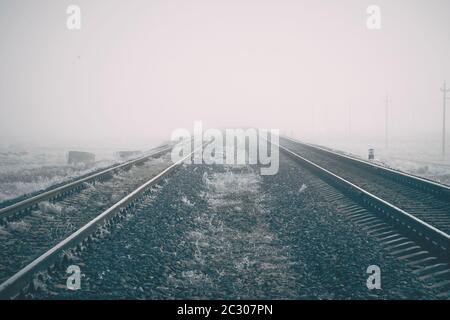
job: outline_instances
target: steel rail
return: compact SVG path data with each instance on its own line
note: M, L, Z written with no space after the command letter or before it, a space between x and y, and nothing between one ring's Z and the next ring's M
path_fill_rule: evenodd
M317 173L343 189L348 193L355 197L366 205L384 215L397 225L405 229L427 244L430 248L434 249L439 256L444 257L447 261L450 257L450 236L446 233L422 220L375 195L345 179L326 169L309 160L281 145L271 142L294 159L298 160Z
M31 208L41 201L50 200L56 198L62 194L69 192L79 187L84 183L93 181L118 170L127 168L140 163L144 162L151 157L157 156L171 150L171 146L168 147L156 148L146 155L109 168L104 170L76 180L68 183L56 188L39 194L4 208L0 209L0 219L5 219Z
M84 241L87 237L96 232L99 226L119 213L132 203L150 186L154 184L170 172L174 170L199 149L203 147L202 146L182 158L140 186L109 208L104 211L95 218L76 231L40 256L24 267L19 271L2 283L0 285L0 299L11 299L18 295L23 288L32 280L34 275L38 272L46 269L66 250L76 246Z
M397 170L389 168L353 157L335 152L316 145L303 142L297 140L283 135L282 138L322 153L327 154L371 170L376 172L379 174L387 176L393 180L398 182L405 183L411 186L437 196L447 201L450 201L450 187L430 180Z

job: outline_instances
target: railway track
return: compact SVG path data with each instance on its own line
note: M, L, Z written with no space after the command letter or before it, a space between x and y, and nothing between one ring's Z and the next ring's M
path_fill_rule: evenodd
M324 148L308 144L283 136L280 141L280 150L298 161L367 208L352 206L343 209L353 222L358 224L379 240L391 253L411 266L419 277L424 280L432 287L441 291L440 297L450 298L450 198L449 187L424 179L370 163L331 151ZM330 194L330 201L339 196Z
M283 153L293 159L319 179L312 186L320 191L328 205L336 205L336 212L343 214L349 221L378 242L391 255L405 263L426 286L439 292L439 298L450 298L449 236L432 223L444 223L444 219L431 221L429 217L426 221L417 216L420 212L409 212L402 206L408 191L412 192L410 196L412 202L417 195L426 195L426 205L431 205L430 199L434 199L440 204L446 204L446 187L418 178L388 169L365 167L371 165L356 159L348 158L343 161L340 155L308 145L282 137L280 148ZM150 188L181 164L183 160L191 156L195 151L178 162L166 168L156 175L149 179L99 215L92 216L89 221L45 252L24 266L20 270L0 284L0 299L18 297L24 288L26 292L34 292L34 279L42 279L41 271L58 269L73 251L81 252L99 239L104 231L103 226L109 227L121 221L135 206L139 207L145 195L150 193ZM189 251L177 252L172 250L166 253L166 263L172 266L162 264L159 268L179 268L178 255L188 255ZM183 215L166 218L177 223L169 225L169 229L175 227L180 223L193 225L194 221L183 221ZM401 188L402 197L384 198L387 187L397 191ZM202 242L196 239L195 257L202 261L202 252L207 246L200 250ZM133 240L138 249L147 233L142 233ZM128 243L127 234L118 232L122 241L116 249ZM155 252L154 260L163 249L157 247L151 249ZM223 230L223 224L211 228L215 232ZM213 218L206 220L209 229L213 222ZM191 207L190 199L184 199L185 205ZM148 253L138 251L138 256L146 256ZM155 230L147 221L146 229ZM209 199L214 205L218 200L214 197ZM235 217L240 220L245 218L239 213ZM233 201L227 200L234 211ZM144 271L132 269L140 275ZM199 233L191 232L192 236L197 237ZM259 227L266 227L262 220ZM108 256L116 255L109 251ZM152 266L139 266L146 269ZM379 190L385 193L374 193ZM187 259L188 264L194 263ZM433 218L436 213L432 210ZM191 275L196 276L195 270ZM223 234L219 233L214 238Z
M163 176L178 165L170 165L170 147L163 147L152 151L147 155L81 179L37 196L7 208L2 212L9 217L5 224L0 227L0 239L2 246L0 253L0 282L5 281L20 269L24 268L38 258L51 247L56 245L90 221L96 221L102 211L106 212L118 203L120 208L134 201L136 188L143 185L147 186L156 182ZM2 286L0 297L4 297L3 291L10 297L9 285ZM19 277L19 283L23 277ZM19 215L17 210L21 210ZM117 212L114 208L113 213Z
M401 289L409 298L419 291L422 297L431 297L416 280L408 280L402 262L393 263L394 273L390 267L392 259L386 259L382 249L332 209L328 202L333 197L335 206L342 206L342 210L355 206L355 202L283 154L280 175L261 177L258 166L215 166L195 165L183 166L141 199L124 217L108 225L103 236L70 251L68 259L55 270L50 269L34 278L35 287L30 287L18 298L35 299L168 299L241 298L256 299L285 298L289 299L338 298L373 298L364 283L365 277L363 268L376 262L383 266L385 283L396 282L395 289ZM66 288L66 268L70 265L79 265L83 273L80 290L72 291ZM393 285L387 285L376 295L380 298L397 297ZM309 186L305 190L293 197L303 182Z
M25 199L3 208L0 208L0 223L3 223L17 219L29 213L34 209L36 209L39 203L45 201L54 201L61 200L65 197L81 190L90 183L97 181L101 181L120 171L127 170L134 166L141 164L153 157L159 156L171 150L171 146L163 146L151 150L145 155L136 159L130 160L126 162L112 166L106 169L87 175L75 180L57 187Z
M424 179L386 168L353 158L328 151L325 149L284 139L282 144L286 146L292 151L339 176L372 194L403 210L446 234L450 234L450 187L432 182Z

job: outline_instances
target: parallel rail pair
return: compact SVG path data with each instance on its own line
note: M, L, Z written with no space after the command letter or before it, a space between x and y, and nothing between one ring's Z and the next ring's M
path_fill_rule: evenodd
M118 215L125 212L148 190L150 186L154 185L183 163L187 159L197 151L195 150L171 165L152 178L147 181L109 208L101 213L82 227L38 257L5 281L0 286L0 299L10 299L16 297L27 284L31 282L37 273L45 270L58 260L69 249L79 246L85 241L89 241L91 235L95 234L100 229L97 229ZM172 148L165 148L146 156L120 166L106 170L100 174L106 174L119 168L124 168L125 166L134 165L151 157L168 151ZM88 181L98 178L99 174L91 176ZM75 182L80 183L86 182L86 178ZM46 195L39 199L48 199L50 195ZM61 192L56 190L53 192Z
M373 208L397 226L405 230L418 239L438 255L447 261L449 260L450 236L437 228L389 202L369 192L362 188L285 147L280 145L281 150L344 191L365 205ZM0 299L11 298L17 295L27 283L31 281L36 273L46 269L67 250L80 244L88 239L91 234L95 233L99 226L115 216L123 212L152 185L156 183L169 173L194 154L195 150L193 152L152 178L74 233L36 259L0 285ZM450 200L449 195L450 188L431 181L400 172L337 153L318 147L302 143L289 138L284 138L336 158L388 177L399 182L407 184L428 193L433 194L445 200ZM57 191L53 196L58 195Z
M279 148L284 152L310 169L331 183L344 190L345 192L365 205L372 208L377 211L389 221L407 232L413 238L419 241L427 248L446 261L450 261L450 236L445 232L405 210L351 182L328 169L285 147L280 145ZM397 182L422 191L423 193L431 194L448 203L449 210L446 214L450 222L450 187L426 179L388 168L352 157L334 152L318 146L307 144L291 138L283 136L281 141L286 140L340 161L347 162L353 166L357 166L371 172L381 176L387 177Z
M85 183L87 183L99 180L120 170L125 170L135 165L138 165L148 160L149 158L161 155L171 150L171 146L164 146L152 150L147 154L141 157L111 167L101 171L76 180L45 192L36 195L1 209L0 210L0 219L5 220L9 219L19 214L30 211L37 206L37 203L48 200L54 200L60 197L81 189Z

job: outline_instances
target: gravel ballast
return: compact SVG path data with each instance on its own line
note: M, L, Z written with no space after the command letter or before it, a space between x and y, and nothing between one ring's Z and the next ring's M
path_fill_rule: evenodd
M78 264L83 275L80 290L70 291L65 286L68 275L59 270L40 282L40 290L28 297L34 298L83 299L114 299L118 298L149 299L385 299L432 299L434 293L428 290L402 262L388 255L380 244L351 222L337 210L339 203L328 201L321 188L325 184L296 163L282 155L279 173L273 176L261 176L258 166L223 166L183 165L153 190L133 212L105 232L102 238L83 251L72 256L69 264ZM366 287L367 269L371 264L381 267L381 290L370 290Z

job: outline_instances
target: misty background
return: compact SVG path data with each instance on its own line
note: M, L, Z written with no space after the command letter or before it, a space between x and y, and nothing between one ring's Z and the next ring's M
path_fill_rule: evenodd
M0 147L15 145L38 146L143 148L169 138L175 128L192 129L194 120L203 121L204 127L256 127L273 128L308 141L334 145L357 141L364 148L384 142L385 98L389 93L389 140L396 144L420 142L439 153L442 125L442 95L440 88L446 78L450 84L450 2L446 0L391 0L387 1L341 0L256 1L106 0L36 1L0 0ZM381 7L381 30L368 30L366 9L371 3ZM66 8L74 3L81 8L81 30L68 30Z

